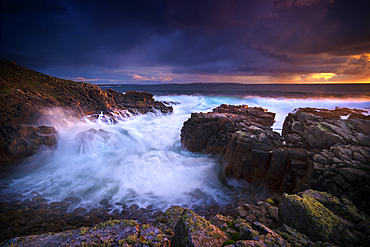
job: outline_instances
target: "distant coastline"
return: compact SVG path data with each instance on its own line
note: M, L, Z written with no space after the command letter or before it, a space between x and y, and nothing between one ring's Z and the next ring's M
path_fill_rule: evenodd
M221 96L252 97L261 97L297 99L306 99L310 98L315 99L353 99L357 101L370 101L370 84L284 84L249 84L227 83L197 83L177 84L173 83L171 84L98 84L102 89L106 89L110 88L119 92L134 91L145 91L157 96L172 95L203 95L208 96L212 95Z

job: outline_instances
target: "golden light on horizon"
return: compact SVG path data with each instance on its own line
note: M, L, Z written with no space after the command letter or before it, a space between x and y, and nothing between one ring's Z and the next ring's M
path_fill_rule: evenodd
M309 79L319 81L326 80L330 79L336 75L335 73L318 73L314 74L310 76L309 75Z

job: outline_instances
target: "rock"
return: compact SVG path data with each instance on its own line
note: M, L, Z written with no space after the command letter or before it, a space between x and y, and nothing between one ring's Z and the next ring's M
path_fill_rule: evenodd
M170 246L170 242L169 240L163 232L157 228L149 225L143 224L140 228L140 236L138 239L138 243L142 244L143 245L150 245L168 247Z
M253 229L251 225L246 222L247 221L240 219L236 219L238 220L234 221L235 227L238 230L239 234L239 238L242 240L251 240L258 236L259 234L259 232Z
M91 118L97 118L101 112L113 122L127 116L159 111L163 113L169 113L173 111L172 106L167 106L153 99L153 95L145 92L130 91L123 94L110 89L102 90L96 85L88 83L66 80L53 77L1 60L0 65L0 85L1 89L0 98L0 178L4 177L20 160L37 152L43 146L53 147L57 143L56 130L52 127L47 127L39 125L51 125L56 122L63 124L64 119L72 118L77 119L87 115ZM33 127L31 125L40 127Z
M235 246L289 246L289 243L288 243L279 235L275 232L258 222L254 222L253 225L259 232L259 235L253 238L253 240L240 240L235 243Z
M66 220L66 222L70 225L78 225L78 224L86 222L86 219L82 216L79 215L75 216Z
M68 197L63 200L66 201L72 204L76 204L81 202L81 198L73 197Z
M313 245L313 242L305 235L292 228L285 224L283 224L276 232L281 236L289 243L293 246L309 246Z
M282 222L295 229L302 233L306 234L314 241L330 241L334 231L339 228L341 224L339 219L329 210L325 207L318 201L304 194L302 196L283 194L279 204L279 215Z
M307 190L296 195L290 195L284 194L281 199L279 206L279 214L282 222L298 231L307 235L311 240L316 241L332 242L341 245L345 242L345 246L358 246L359 240L358 234L354 234L355 230L355 224L362 224L370 226L370 219L364 215L359 213L357 209L349 200L344 198L341 200L328 193L311 190ZM298 234L292 234L292 230L284 226L279 230L289 234L280 234L289 241L300 241L294 240L296 236L303 238ZM366 234L364 231L362 234Z
M284 177L288 178L287 184L292 184L290 188L286 187L281 190L286 192L301 191L310 188L328 192L338 197L343 196L349 197L357 206L366 211L370 206L370 189L369 185L370 181L369 167L370 153L370 135L368 126L370 126L370 120L362 116L362 111L357 109L339 108L332 110L312 108L300 108L294 113L290 113L285 119L282 133L288 147L288 166L286 167ZM301 162L297 162L291 155L290 149L295 150L302 149L307 151L306 159ZM302 131L293 131L292 126L297 124L299 121L302 126ZM339 118L345 114L353 114L351 119L346 120ZM293 134L296 139L291 139ZM361 119L356 119L357 115Z
M107 246L113 245L117 246L118 245L131 246L138 242L139 228L139 224L134 221L124 220L112 220L99 224L94 227L85 227L75 230L70 230L67 232L56 233L52 234L48 233L35 236L14 238L8 241L5 245L14 246L24 246L28 247L37 246L95 246L103 245ZM160 245L164 247L168 245Z
M51 148L57 144L57 132L54 127L42 126L37 127L21 125L14 126L0 125L0 159L1 163L0 170L0 178L6 176L4 175L8 173L15 163L20 162L24 158L32 155L39 151L43 146Z
M100 201L99 204L105 206L109 206L109 201L106 199L104 199Z
M252 125L253 122L255 126L254 132L261 130L258 126L263 127L269 127L273 124L275 115L274 113L267 112L261 108L250 108L244 105L240 106L222 105L213 109L213 112L205 113L193 113L190 118L185 122L181 131L181 139L182 145L192 152L200 152L205 149L206 153L223 154L230 139L232 134L243 126Z
M171 244L174 246L221 246L226 239L225 234L218 228L203 218L197 215L191 210L185 209L175 227L175 236Z
M87 210L87 209L80 207L79 207L75 209L74 212L79 214L82 213L86 212Z
M164 213L157 217L156 221L152 224L161 230L165 233L169 235L174 235L174 229L182 214L185 209L181 207L177 206L173 206L169 208L168 208Z

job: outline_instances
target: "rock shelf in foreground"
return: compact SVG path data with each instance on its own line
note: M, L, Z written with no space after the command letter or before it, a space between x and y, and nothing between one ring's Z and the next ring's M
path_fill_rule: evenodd
M134 220L119 219L106 221L90 227L82 227L57 233L47 233L13 238L3 244L5 246L138 246L214 246L218 247L223 246L235 247L244 246L369 246L370 220L365 214L359 212L355 206L345 198L339 199L327 193L311 190L307 190L296 195L283 194L277 207L263 201L253 204L244 203L235 209L236 213L234 217L216 214L207 219L198 215L194 211L177 206L171 207L164 212L158 215L155 221L149 224L144 224Z

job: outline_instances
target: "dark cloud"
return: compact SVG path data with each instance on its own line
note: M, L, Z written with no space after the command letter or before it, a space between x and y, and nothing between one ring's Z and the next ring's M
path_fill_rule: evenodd
M359 59L352 56L370 53L370 18L367 12L366 1L354 0L267 0L255 1L233 0L228 1L212 0L123 1L49 0L1 0L1 59L17 61L21 65L60 76L92 78L92 76L109 79L109 73L114 77L129 77L132 73L127 70L155 68L163 68L155 75L162 78L165 73L183 75L187 74L212 75L258 75L281 76L315 73L335 73L339 75L367 75L369 70L368 59L365 55ZM114 71L127 71L124 76ZM150 71L143 77L152 75Z

